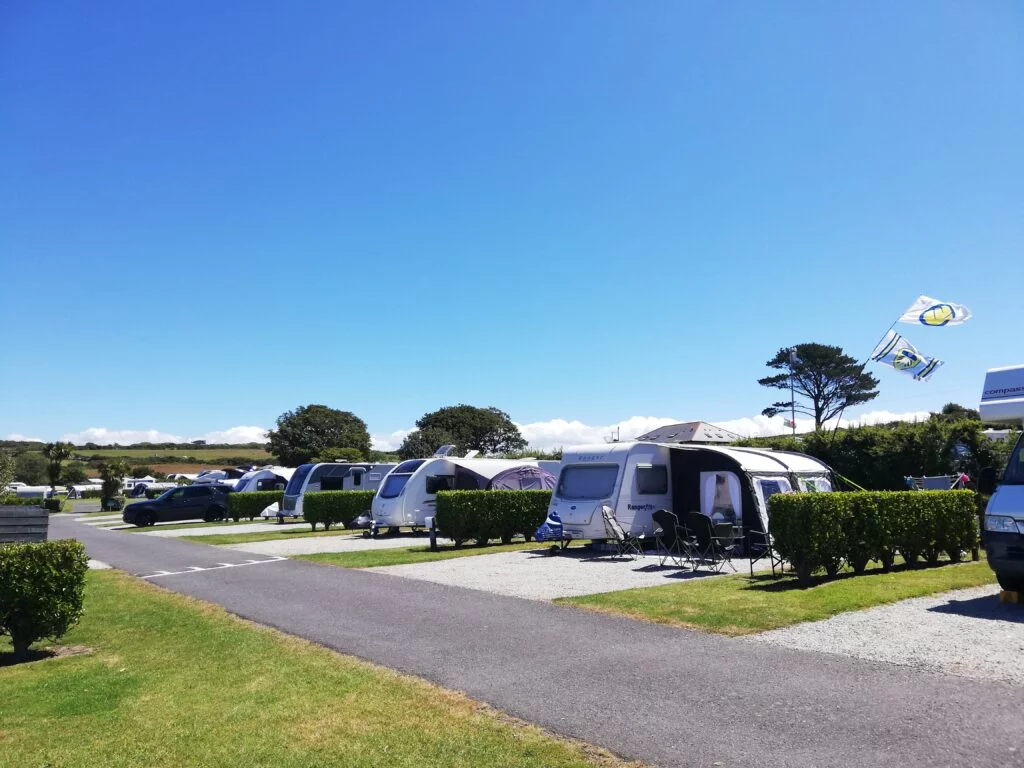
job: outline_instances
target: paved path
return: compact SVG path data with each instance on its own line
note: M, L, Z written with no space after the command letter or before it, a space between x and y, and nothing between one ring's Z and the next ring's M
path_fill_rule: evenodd
M902 768L954 766L1021 766L1024 743L1024 694L1021 687L951 678L902 667L699 634L527 600L301 561L282 560L152 578L160 586L218 604L238 615L463 692L515 716L657 766L741 768L819 768L893 765ZM104 531L56 518L51 521L51 537L74 536L86 542L90 556L132 573L152 574L154 566L173 573L226 560L224 548Z
M269 541L224 545L227 548L240 550L257 554L288 556L321 553L330 553L371 551L384 549L419 548L429 546L429 537L381 537L374 539L355 533L350 535L290 538ZM451 544L450 539L438 538L439 544Z

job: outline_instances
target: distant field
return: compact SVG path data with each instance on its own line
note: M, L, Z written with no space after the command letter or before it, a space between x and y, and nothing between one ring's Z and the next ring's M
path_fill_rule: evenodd
M208 449L199 448L191 449L170 449L148 448L143 449L123 448L101 448L97 449L75 448L76 454L85 456L122 457L130 461L136 461L156 456L163 457L174 457L198 459L215 463L226 458L244 457L259 461L265 461L271 458L269 453L262 449L242 448Z

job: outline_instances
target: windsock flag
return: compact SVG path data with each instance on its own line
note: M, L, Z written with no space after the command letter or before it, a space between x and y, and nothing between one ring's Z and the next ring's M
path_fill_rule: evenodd
M926 382L943 362L935 358L929 358L919 353L911 343L893 330L889 330L886 335L873 352L871 359L882 364L891 366L898 371L912 375L914 379Z
M962 305L943 301L922 295L898 318L901 322L934 327L939 327L962 324L971 318L972 314L968 308Z

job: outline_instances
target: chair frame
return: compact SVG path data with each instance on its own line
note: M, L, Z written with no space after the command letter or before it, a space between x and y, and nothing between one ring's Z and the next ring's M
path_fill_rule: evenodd
M669 522L672 526L671 543L666 543L667 532L663 524L654 519L655 527L655 542L659 557L659 565L663 567L669 559L678 567L694 567L694 549L696 542L688 533L685 527L680 523L677 515L669 510L665 509L660 509L653 512L652 519L662 513L671 517Z
M736 568L732 561L732 553L740 539L735 534L728 536L719 535L711 518L699 512L693 511L687 513L683 524L688 533L697 543L695 549L694 571L699 564L707 564L715 573L722 573L727 564L735 572Z
M614 542L617 548L617 555L633 559L644 554L642 543L643 537L634 536L625 532L615 516L613 508L603 504L601 511L608 540Z
M781 577L785 571L785 561L774 547L771 535L768 531L751 530L747 533L758 540L753 542L751 549L760 549L760 555L750 557L750 577L754 576L754 563L767 558L770 564L773 579Z

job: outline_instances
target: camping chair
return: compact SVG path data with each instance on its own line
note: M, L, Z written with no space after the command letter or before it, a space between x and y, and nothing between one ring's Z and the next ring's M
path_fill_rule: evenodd
M770 562L773 579L784 572L784 560L774 548L770 532L751 529L748 533L750 537L749 549L750 561L750 576L754 575L754 563L767 558ZM778 567L778 574L775 572Z
M687 562L692 563L694 549L697 543L695 538L691 537L680 523L677 516L669 510L659 509L652 514L652 519L657 526L655 530L655 541L660 560L659 564L663 567L667 560L671 560L676 565L681 567Z
M734 529L730 524L724 523L715 526L709 517L699 512L686 512L684 527L697 543L695 553L697 561L708 564L715 572L721 573L727 563L735 572L735 567L731 561L738 542Z
M613 508L602 504L601 509L607 540L615 544L618 556L626 556L633 560L637 556L643 556L642 537L638 537L625 533L615 516Z

